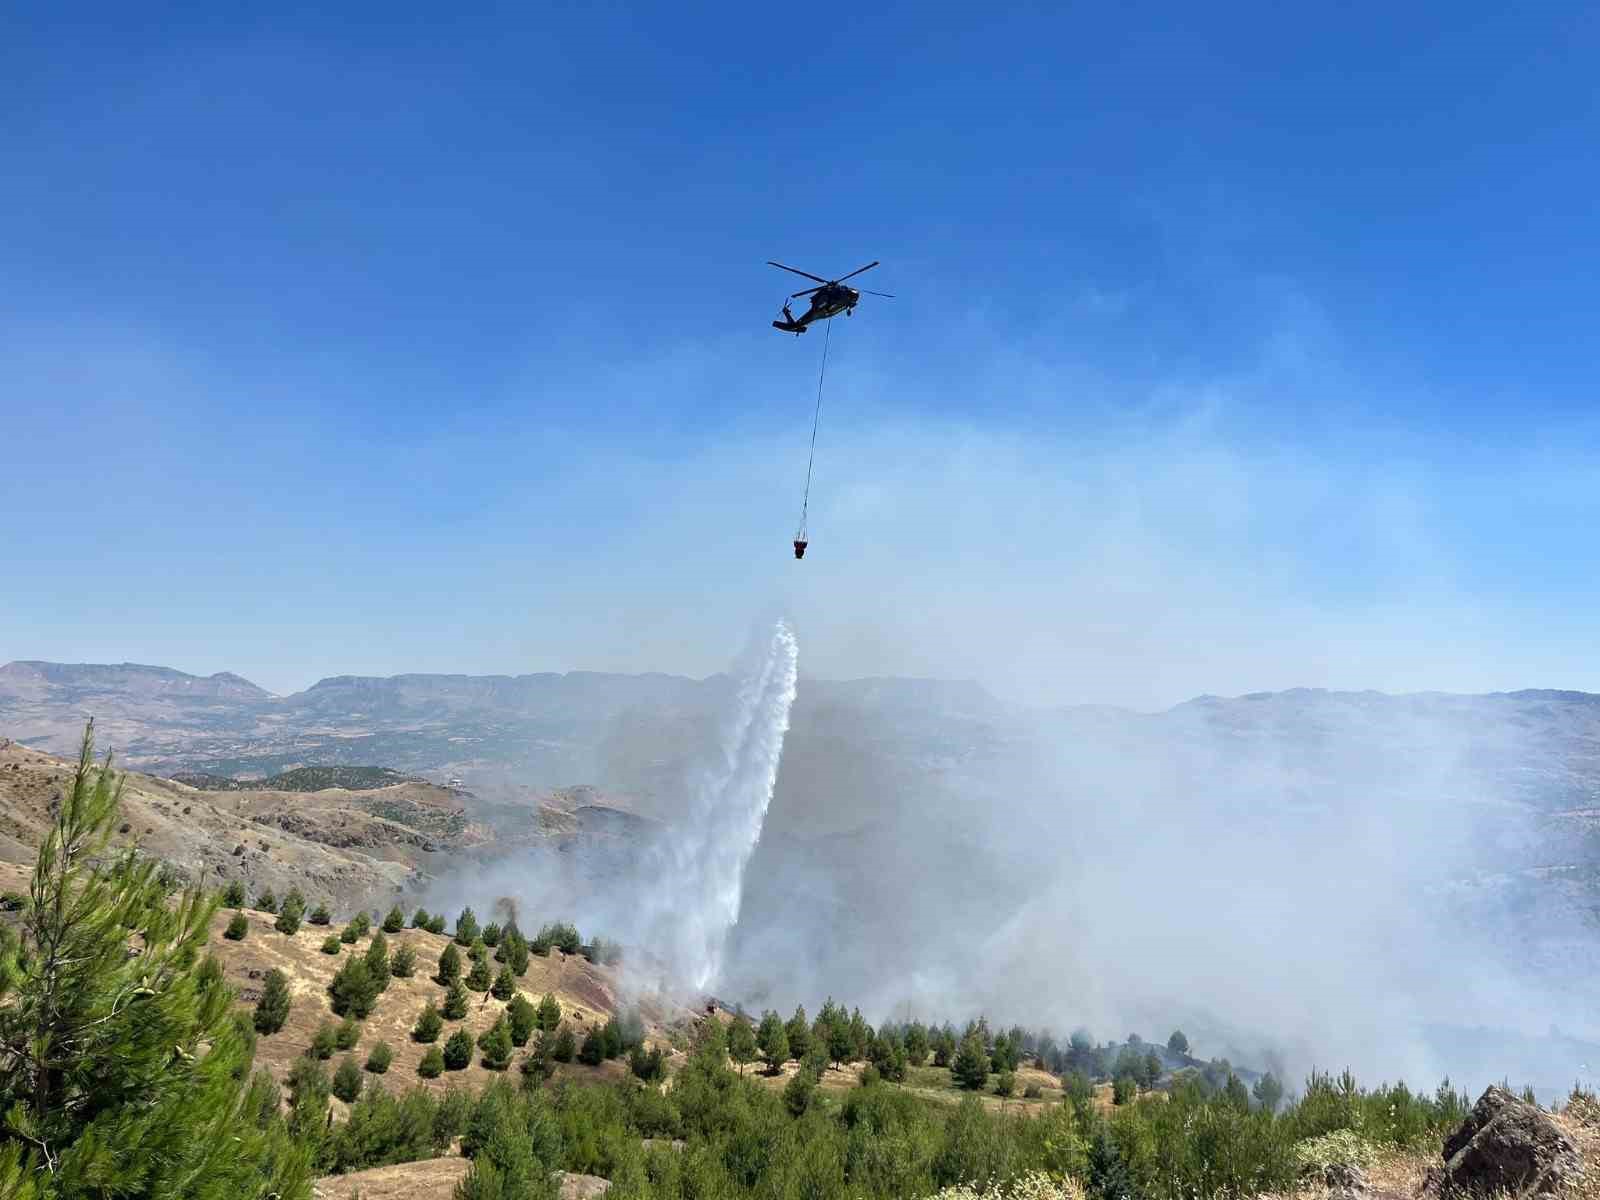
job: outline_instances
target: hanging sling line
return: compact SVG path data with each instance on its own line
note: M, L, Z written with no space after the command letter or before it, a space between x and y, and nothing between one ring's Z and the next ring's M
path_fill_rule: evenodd
M820 421L820 410L829 344L831 339L831 318L825 324L824 351L820 366L813 425L800 524L795 539L796 556L799 557L803 552L806 542L806 527L810 488L817 432Z

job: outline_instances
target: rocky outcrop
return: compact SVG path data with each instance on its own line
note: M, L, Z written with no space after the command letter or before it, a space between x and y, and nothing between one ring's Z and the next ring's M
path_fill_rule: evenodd
M1479 1197L1504 1196L1517 1200L1556 1195L1582 1175L1582 1161L1576 1144L1543 1110L1500 1087L1491 1087L1485 1092L1461 1126L1445 1140L1442 1165L1431 1170L1423 1191L1439 1197Z

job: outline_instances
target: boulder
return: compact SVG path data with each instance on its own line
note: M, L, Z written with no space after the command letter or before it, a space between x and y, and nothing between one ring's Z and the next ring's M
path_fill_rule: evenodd
M1330 1200L1359 1200L1369 1194L1370 1186L1364 1173L1360 1167L1351 1163L1330 1163L1322 1170L1322 1182L1330 1195Z
M1430 1171L1426 1189L1440 1196L1506 1196L1516 1200L1553 1195L1582 1176L1582 1164L1577 1145L1544 1111L1498 1086L1487 1089L1461 1126L1443 1144L1443 1165Z

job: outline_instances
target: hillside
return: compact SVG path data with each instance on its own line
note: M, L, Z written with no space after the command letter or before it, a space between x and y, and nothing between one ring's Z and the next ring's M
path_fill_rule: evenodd
M137 773L125 775L123 820L115 844L137 850L217 889L236 879L255 892L267 887L281 894L296 885L314 902L322 899L341 912L425 885L431 865L487 839L486 833L465 821L457 794L428 784L404 783L356 792L328 789L309 794L250 790L209 791ZM72 762L0 738L0 862L30 864L72 770Z
M243 940L233 942L222 935L234 913L223 909L214 919L211 943L243 1008L254 1008L268 970L281 970L289 981L292 1008L283 1029L258 1040L256 1061L282 1082L295 1060L306 1053L320 1024L341 1020L332 1011L328 987L339 968L354 954L363 954L371 943L371 933L332 956L320 950L326 938L343 933L346 925L317 926L306 923L292 936L276 931L272 914L245 910L249 931ZM442 1007L446 989L432 978L450 937L410 928L386 935L391 956L403 945L413 948L418 968L411 979L392 979L361 1028L361 1039L353 1052L362 1063L375 1043L385 1041L395 1054L386 1081L393 1090L419 1082L438 1090L455 1083L477 1088L494 1076L474 1057L469 1067L428 1080L419 1079L416 1068L428 1047L412 1041L411 1030L429 1000ZM555 996L578 1039L622 1010L623 983L618 968L600 966L554 948L546 958L534 956L516 989L535 1005L546 993ZM681 1026L694 1015L655 996L638 1003L650 1044L666 1045L668 1025ZM481 994L471 996L466 1018L446 1021L439 1045L457 1028L465 1028L475 1037L492 1026L510 1002ZM560 1064L557 1073L579 1078L617 1078L625 1074L625 1065L613 1061L591 1069L576 1063Z

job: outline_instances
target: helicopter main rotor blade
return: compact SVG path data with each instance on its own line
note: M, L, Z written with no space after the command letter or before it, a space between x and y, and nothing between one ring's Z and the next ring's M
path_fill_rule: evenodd
M873 268L879 265L879 261L875 260L874 261L848 274L833 282L841 282Z
M865 289L857 289L864 294L876 296L884 298L896 298L891 294L878 292Z
M831 282L827 280L809 273L785 265L768 259L768 264L802 276L824 285Z
M808 289L790 295L790 299L799 298L811 295L821 289L821 287Z

